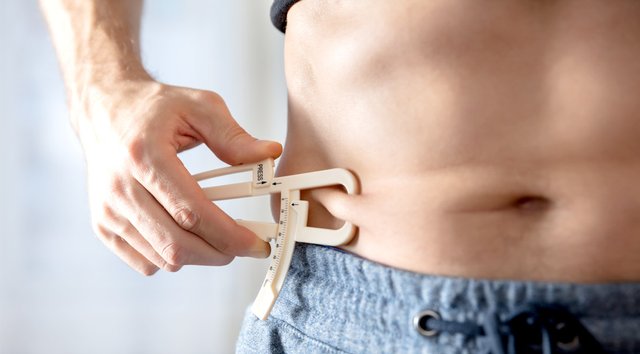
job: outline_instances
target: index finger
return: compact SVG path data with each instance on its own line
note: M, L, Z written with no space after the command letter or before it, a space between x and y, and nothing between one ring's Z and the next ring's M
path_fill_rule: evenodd
M251 231L239 225L219 208L207 199L202 189L191 175L177 156L175 152L155 150L145 161L138 164L136 178L153 196L171 216L176 223L183 229L195 234L221 252L233 256L267 257L269 253L269 245L260 239Z

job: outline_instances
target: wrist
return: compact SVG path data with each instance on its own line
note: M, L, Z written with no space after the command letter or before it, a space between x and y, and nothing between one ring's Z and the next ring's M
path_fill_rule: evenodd
M98 62L93 62L85 64L76 68L74 78L70 80L67 86L69 102L72 107L90 100L96 91L106 93L113 92L117 92L124 86L129 86L133 83L154 81L151 77L137 60L128 60L126 61Z
M108 65L103 65L98 68L89 68L74 81L75 86L68 89L68 103L70 115L70 122L76 133L81 134L82 127L91 127L100 120L103 124L106 119L117 115L121 111L127 109L138 100L138 97L161 85L157 82L141 68L137 69L132 66L125 68Z

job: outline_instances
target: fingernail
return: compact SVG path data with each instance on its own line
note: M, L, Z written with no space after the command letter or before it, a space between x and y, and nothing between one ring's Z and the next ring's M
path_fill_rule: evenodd
M250 257L257 258L267 258L270 254L270 246L268 243L260 241L261 242L256 242L252 248L248 250L248 254Z

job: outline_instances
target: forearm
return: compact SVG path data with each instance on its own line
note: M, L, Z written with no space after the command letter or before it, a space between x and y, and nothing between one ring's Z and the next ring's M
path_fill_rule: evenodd
M71 122L81 142L87 161L87 178L94 231L104 243L133 268L148 276L161 268L174 272L186 264L215 265L227 264L236 256L267 257L270 246L240 225L209 201L201 188L178 157L178 153L203 142L222 160L230 164L239 164L260 161L268 157L275 158L281 154L281 146L276 143L256 140L238 125L220 96L212 92L162 84L151 79L142 66L138 41L142 0L40 0L60 61L69 96Z
M143 79L149 78L142 65L140 57L139 39L140 17L143 0L39 0L49 26L52 39L58 55L68 93L68 97L71 105L83 100L87 89L93 85L106 86L117 81Z

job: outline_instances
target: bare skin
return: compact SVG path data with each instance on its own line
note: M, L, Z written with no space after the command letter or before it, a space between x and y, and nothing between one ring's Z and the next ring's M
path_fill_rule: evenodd
M316 207L311 221L317 225L335 226L340 223L332 215L359 225L359 237L344 249L375 261L416 272L471 277L587 282L640 281L640 59L640 3L636 1L499 1L493 2L404 0L400 2L357 0L338 2L305 0L294 5L288 15L285 62L289 94L289 131L279 173L288 174L333 167L349 168L359 176L363 194L352 198L335 191L313 192L306 197L327 207L331 214Z
M285 60L289 97L289 129L279 174L289 174L334 167L348 168L359 176L362 194L351 198L335 190L319 190L304 195L312 201L312 224L336 227L342 218L359 225L359 236L344 249L372 260L416 272L459 276L588 282L640 280L640 167L638 153L640 146L640 4L636 1L497 1L490 4L470 1L374 0L327 1L303 0L292 7L288 19ZM265 255L266 246L205 200L175 157L176 152L203 141L227 163L251 162L281 153L278 144L256 141L239 129L218 95L153 82L140 64L135 40L138 22L133 1L96 2L99 6L78 6L92 1L41 0L60 56L70 94L72 120L87 154L94 225L102 240L134 268L147 275L160 268L172 271L186 264L225 264L238 255ZM101 21L78 21L90 14L103 14Z
M145 275L151 275L159 269L174 271L187 264L208 265L226 265L236 256L267 257L269 246L208 201L201 189L177 157L178 152L204 143L222 160L230 164L249 163L280 155L281 147L278 143L257 140L245 132L234 120L221 97L212 92L164 85L153 80L145 71L140 62L138 39L141 1L125 0L42 0L41 6L49 24L67 86L72 124L83 146L87 162L89 193L94 231L109 248L134 269Z

